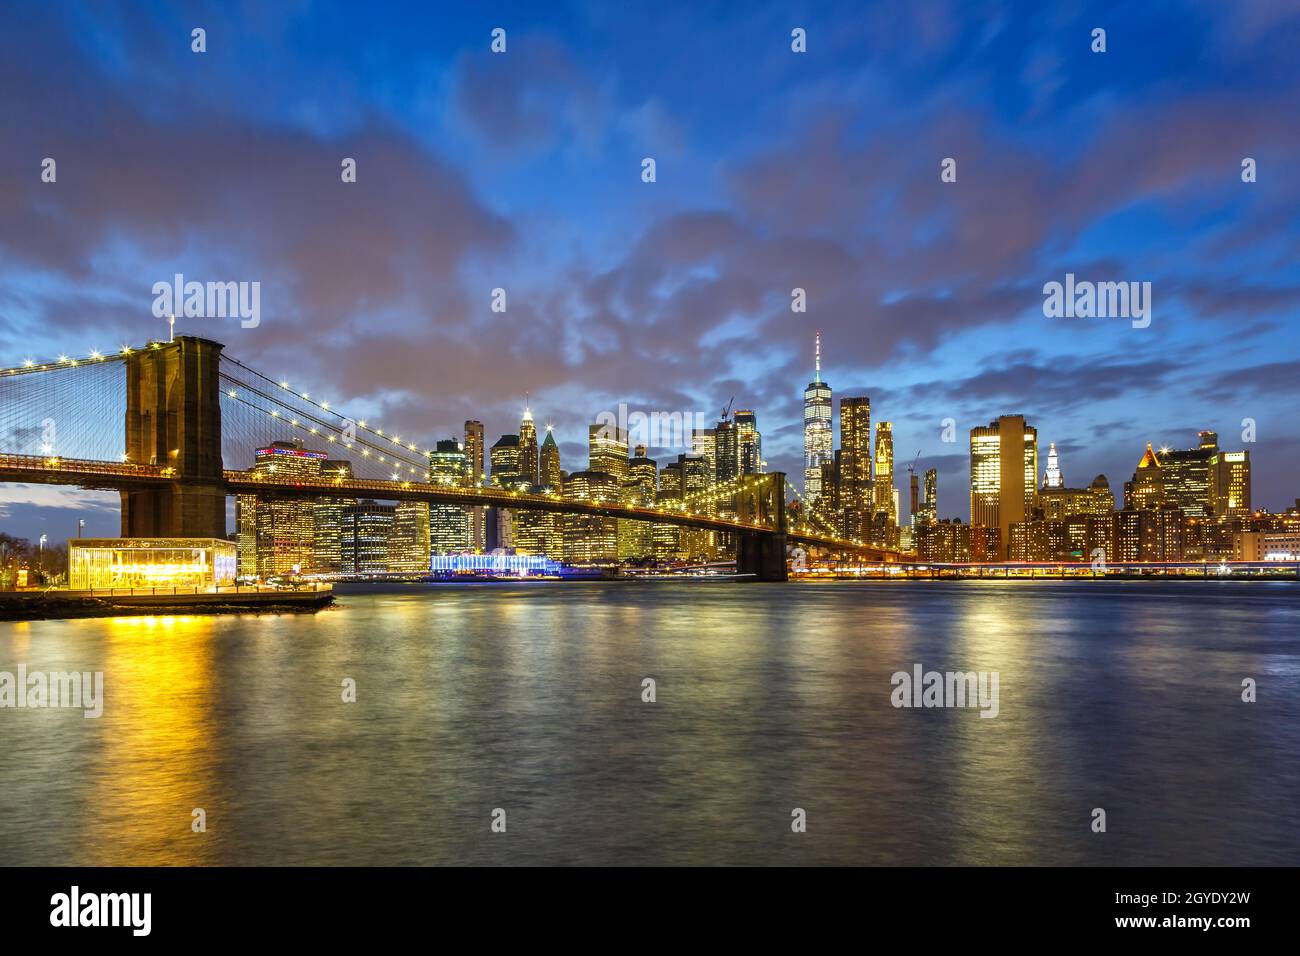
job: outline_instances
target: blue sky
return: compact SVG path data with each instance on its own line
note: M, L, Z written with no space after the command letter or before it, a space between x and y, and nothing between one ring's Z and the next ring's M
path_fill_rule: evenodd
M480 417L492 438L515 428L527 392L539 420L555 422L566 469L585 462L585 425L607 408L719 411L729 398L756 409L770 467L800 471L800 394L811 373L813 331L824 331L826 376L838 394L870 394L874 418L893 420L898 459L940 469L940 514L967 517L966 431L1003 413L1023 413L1059 450L1068 483L1128 479L1147 441L1187 448L1202 427L1253 453L1256 503L1282 509L1300 493L1299 339L1293 329L1300 298L1300 129L1296 116L1300 20L1292 3L575 4L48 4L13 7L0 42L0 316L0 365L143 341L164 331L151 313L153 283L182 271L188 278L261 281L263 321L255 330L201 318L177 329L219 339L239 359L429 444ZM1041 287L1069 272L1085 279L1152 282L1153 323L1043 317ZM116 533L113 496L0 487L0 527L20 534L57 533L84 512L93 533ZM790 289L807 289L808 313L790 313ZM58 183L39 182L43 157L58 159ZM340 183L342 157L358 160L358 183ZM507 30L507 53L489 52L492 28ZM957 159L957 182L939 182L942 158ZM1241 182L1241 158L1258 161L1258 182ZM190 52L192 28L207 30L207 53ZM790 51L792 28L806 29L808 53ZM494 286L508 291L505 314L489 311ZM656 158L657 183L640 182L644 156ZM1240 442L1243 418L1257 421L1257 444ZM1107 30L1107 52L1090 51L1092 28ZM940 441L944 418L958 422L957 444Z

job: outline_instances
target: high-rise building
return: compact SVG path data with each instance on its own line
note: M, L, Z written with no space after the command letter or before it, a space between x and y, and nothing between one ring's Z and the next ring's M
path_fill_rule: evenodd
M464 451L466 462L464 482L467 486L476 487L481 485L484 477L485 451L484 425L480 422L475 420L466 420L464 427ZM470 549L480 551L486 547L486 509L482 507L469 508L469 523Z
M881 421L876 428L874 489L873 496L875 514L887 514L887 526L896 526L898 517L893 474L894 454L892 431L892 422Z
M708 428L694 431L692 435L692 453L707 459L710 474L716 474L716 428Z
M852 540L866 540L873 510L872 462L873 458L869 396L841 397L840 404L840 440L838 476L839 506L843 515L842 536Z
M1249 451L1228 452L1218 451L1210 458L1211 508L1214 517L1233 517L1247 515L1251 512L1251 473Z
M677 510L682 502L683 494L682 466L680 460L666 464L660 472L657 499L658 506L670 510ZM682 541L682 526L655 521L652 526L652 537L655 558L660 561L677 560L680 556Z
M520 437L516 434L503 434L491 448L489 454L491 484L502 487L515 488L527 482L520 473Z
M263 578L315 572L316 540L316 505L314 499L279 495L263 496L239 496L244 502L237 502L238 526L245 531L251 525L252 539L239 542L252 551L240 563L240 572ZM328 458L325 452L307 450L300 441L275 441L255 451L254 474L283 479L320 479L323 465ZM251 523L246 516L250 508L252 512Z
M645 446L637 446L636 455L629 460L628 477L623 483L622 494L623 503L635 507L653 508L656 503L657 463L646 456ZM618 519L618 552L621 560L640 560L653 556L653 541L652 526L650 522L631 519Z
M615 425L601 424L589 425L589 471L602 473L612 476L620 483L626 479L628 471L629 451L628 433Z
M396 507L367 499L345 508L342 514L341 529L341 553L344 574L374 574L388 572Z
M1114 510L1115 498L1104 475L1098 475L1088 488L1072 488L1064 486L1053 488L1041 488L1036 499L1044 517L1052 520L1091 515L1108 515Z
M1126 510L1142 510L1159 508L1164 502L1164 482L1161 462L1154 452L1151 443L1148 443L1132 479L1125 484L1124 506Z
M422 501L398 501L394 509L392 535L389 542L388 567L390 571L402 573L428 573L430 569L431 539L429 503Z
M931 468L926 471L924 477L924 495L920 513L920 523L932 524L938 520L937 511L937 469Z
M996 556L1006 560L1010 539L1010 524L1027 520L1033 513L1038 469L1036 429L1026 423L1023 415L1000 416L988 426L978 426L970 431L971 455L971 525L997 530ZM973 531L972 554L977 550ZM992 544L992 538L986 536L986 544Z
M1163 477L1164 497L1167 503L1180 509L1192 519L1202 519L1209 513L1211 496L1210 481L1210 461L1218 451L1218 435L1212 431L1204 430L1198 433L1198 448L1177 451L1162 447L1158 452Z
M738 453L738 470L741 475L757 474L765 471L765 464L762 458L761 443L761 435L758 431L755 412L751 410L736 410L733 420L737 437Z
M739 431L736 422L724 418L720 420L715 427L713 470L713 479L718 484L724 484L732 481L741 474Z
M562 475L560 453L556 442L553 436L552 428L548 425L546 429L546 436L542 444L539 454L539 485L552 490L559 491L562 485Z
M519 438L519 473L524 482L530 486L538 484L538 473L539 469L538 448L535 423L530 409L525 407L520 425Z
M1047 460L1047 465L1042 484L1044 489L1051 489L1064 487L1064 482L1054 442L1050 442Z
M822 493L822 464L833 459L832 388L821 379L820 353L820 331L816 335L814 380L804 390L804 449L805 453L804 498L810 506Z
M711 479L707 461L701 456L690 454L681 454L678 459L684 504L689 512L701 514L713 514L718 508L707 493ZM681 554L685 559L712 560L715 533L704 529L682 528L679 537Z
M565 516L564 555L566 561L577 564L618 561L617 519L597 515L570 514ZM564 485L563 497L569 501L619 502L621 480L607 473L589 470L572 473Z
M472 511L482 509L468 509L458 505L432 504L429 509L429 538L432 553L441 555L454 554L474 549L472 538ZM429 482L435 485L466 486L470 467L465 448L454 439L439 440L429 458Z
M342 573L341 535L343 509L356 503L356 499L348 497L323 497L315 499L314 512L315 527L314 542L315 557L314 568L317 573L333 574ZM345 479L354 476L350 460L324 460L321 469L322 475L327 478Z

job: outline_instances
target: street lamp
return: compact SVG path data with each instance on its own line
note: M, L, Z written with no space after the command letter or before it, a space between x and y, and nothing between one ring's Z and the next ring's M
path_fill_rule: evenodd
M78 519L77 539L80 539L82 535L82 531L84 528L85 523L84 519Z

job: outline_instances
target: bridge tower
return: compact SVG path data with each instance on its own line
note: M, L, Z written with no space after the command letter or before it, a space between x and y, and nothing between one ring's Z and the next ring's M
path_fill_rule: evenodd
M193 336L179 336L169 343L160 343L127 356L126 454L130 462L175 468L176 480L163 488L121 492L123 537L187 537L224 538L226 521L221 438L219 363L222 344Z
M786 581L788 577L786 556L785 474L780 472L744 476L736 495L738 520L746 523L756 521L775 530L769 531L739 532L737 536L737 573L754 574L759 581Z

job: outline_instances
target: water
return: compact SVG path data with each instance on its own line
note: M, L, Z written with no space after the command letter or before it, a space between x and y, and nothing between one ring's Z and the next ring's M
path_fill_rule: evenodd
M789 584L658 582L357 588L342 594L339 607L313 616L149 617L0 624L0 670L103 670L106 712L97 721L68 710L0 710L0 864L684 864L1299 864L1300 843L1300 586L1288 583L968 581ZM919 662L927 669L999 671L999 715L983 720L976 709L894 709L890 676ZM1241 702L1244 677L1258 681L1258 703ZM793 808L807 811L807 833L790 832ZM1095 807L1107 810L1107 833L1089 830ZM356 679L357 703L341 702L343 679ZM491 833L491 813L505 808L507 833ZM191 832L193 808L206 810L207 832ZM644 677L657 681L655 704L640 699Z

